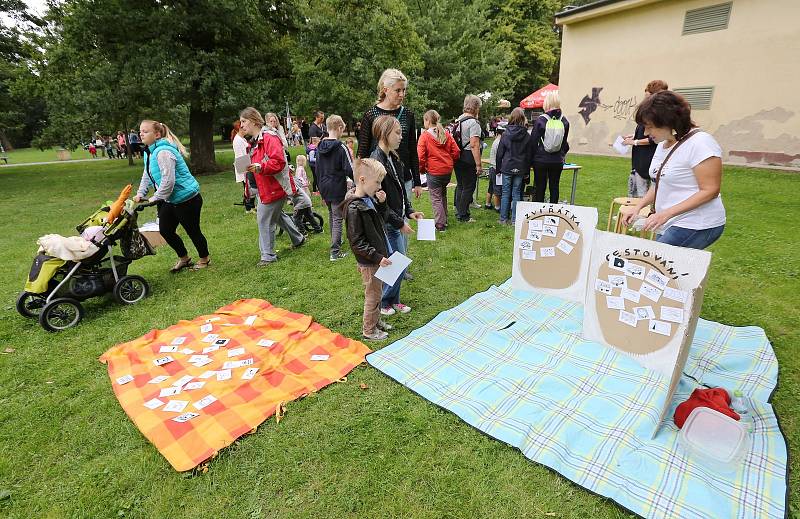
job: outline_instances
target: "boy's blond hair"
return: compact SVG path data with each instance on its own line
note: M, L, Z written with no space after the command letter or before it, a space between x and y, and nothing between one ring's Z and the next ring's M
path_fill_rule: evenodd
M367 158L358 158L354 164L354 177L357 183L359 183L359 179L362 175L366 178L377 178L382 181L386 174L386 170L381 162L375 159Z
M326 125L329 131L331 130L339 132L341 131L343 132L345 128L345 124L342 118L339 115L333 114L326 119Z

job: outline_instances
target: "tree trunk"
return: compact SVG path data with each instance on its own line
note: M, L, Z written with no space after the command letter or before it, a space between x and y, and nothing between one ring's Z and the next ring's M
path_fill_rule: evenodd
M216 163L213 142L213 134L214 110L202 110L193 104L190 108L189 120L190 150L191 171L194 175L212 173L220 170Z
M130 127L129 122L126 118L123 128L125 143L126 153L128 161L129 166L134 166L133 154L131 149L131 145L129 139L130 131Z

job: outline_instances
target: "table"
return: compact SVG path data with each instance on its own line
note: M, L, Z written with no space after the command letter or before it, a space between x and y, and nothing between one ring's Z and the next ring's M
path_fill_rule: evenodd
M577 184L578 173L582 168L582 166L575 164L565 164L562 171L572 171L573 174L569 204L574 206L575 199L575 195ZM479 184L480 178L484 178L488 177L488 168L485 168L476 182L476 191L475 196L477 201L479 194ZM488 160L483 158L482 163L488 164Z
M571 189L570 200L570 205L574 205L575 199L575 195L577 184L578 173L583 167L576 164L565 164L562 171L572 171L573 173Z
M577 186L577 179L578 173L583 167L576 164L565 164L562 171L572 171L573 173L572 183L569 204L574 206L576 188ZM526 189L526 195L529 201L533 201L533 184ZM566 201L562 201L559 203L566 203Z

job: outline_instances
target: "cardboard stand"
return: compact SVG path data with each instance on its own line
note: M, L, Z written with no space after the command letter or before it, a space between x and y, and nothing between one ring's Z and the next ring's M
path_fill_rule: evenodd
M657 433L669 409L688 355L702 304L705 283L711 256L709 252L672 246L635 237L596 230L598 216L595 208L565 205L518 202L513 255L512 285L516 289L537 291L584 304L583 337L598 342L631 356L644 367L659 372L669 379L669 388L653 437Z
M513 259L512 282L515 289L531 290L554 295L574 302L584 302L586 277L598 216L596 208L527 202L518 202Z
M597 231L589 270L584 312L583 333L585 338L605 344L631 356L643 366L661 373L670 379L669 389L654 436L666 416L688 355L702 304L703 292L711 256L709 252L672 246L630 236Z

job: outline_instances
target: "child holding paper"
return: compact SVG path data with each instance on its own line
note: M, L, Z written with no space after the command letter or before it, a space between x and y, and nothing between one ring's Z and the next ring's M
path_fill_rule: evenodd
M412 233L413 229L407 224L406 219L421 219L425 217L422 212L414 211L403 184L402 173L405 167L397 154L397 150L402 138L402 127L396 118L391 116L379 116L372 124L373 135L378 145L369 157L378 160L384 167L386 174L382 183L382 189L386 194L385 231L392 249L405 255L407 251L407 244L402 235ZM400 286L403 275L391 286L385 286L383 294L381 308L381 315L393 315L398 312L406 314L411 311L411 307L400 302Z
M362 332L363 337L368 340L385 340L388 336L389 326L380 319L380 307L383 282L374 276L380 266L390 266L391 262L388 258L390 251L389 243L384 230L384 221L381 214L386 212L386 194L381 189L381 183L386 174L386 170L379 161L372 159L358 159L354 164L356 189L347 195L342 205L347 227L347 237L358 265L365 291Z

